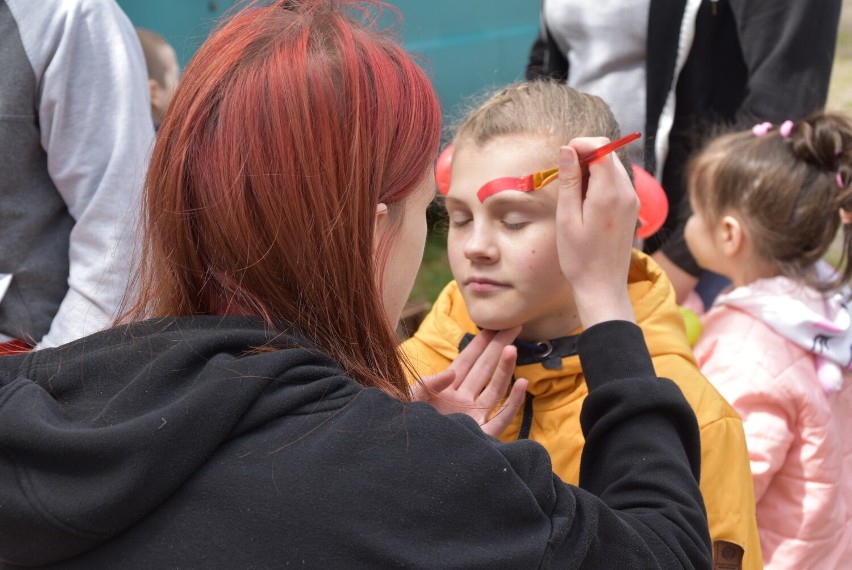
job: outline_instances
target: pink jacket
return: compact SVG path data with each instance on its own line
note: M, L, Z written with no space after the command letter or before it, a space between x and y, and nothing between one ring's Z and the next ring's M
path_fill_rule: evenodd
M742 416L754 479L758 526L766 569L838 568L852 560L852 387L848 370L852 347L852 327L842 297L828 302L820 295L783 277L759 281L720 297L704 318L704 332L694 348L701 370Z

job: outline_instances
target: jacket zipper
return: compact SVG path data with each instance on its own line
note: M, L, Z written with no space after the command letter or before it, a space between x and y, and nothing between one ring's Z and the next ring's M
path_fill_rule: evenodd
M533 416L533 405L534 397L532 393L527 392L525 396L524 407L521 426L519 432L518 439L528 439L531 427Z

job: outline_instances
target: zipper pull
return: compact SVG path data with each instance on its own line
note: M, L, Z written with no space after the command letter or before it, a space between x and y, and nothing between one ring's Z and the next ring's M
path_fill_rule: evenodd
M711 12L712 16L716 16L717 14L717 9L719 1L720 0L710 0L711 4Z

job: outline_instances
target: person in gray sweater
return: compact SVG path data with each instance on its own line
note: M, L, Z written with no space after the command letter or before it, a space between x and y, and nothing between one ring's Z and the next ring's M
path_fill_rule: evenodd
M0 351L22 345L53 346L78 338L109 325L128 285L136 213L148 153L153 141L144 58L132 25L113 0L0 0L0 155Z

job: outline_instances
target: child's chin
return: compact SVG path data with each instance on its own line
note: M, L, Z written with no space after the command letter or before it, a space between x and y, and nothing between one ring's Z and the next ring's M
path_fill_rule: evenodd
M485 315L481 315L479 319L475 315L471 315L472 319L481 330L496 330L496 331L509 329L522 324L523 323L508 319L504 317L500 317Z

